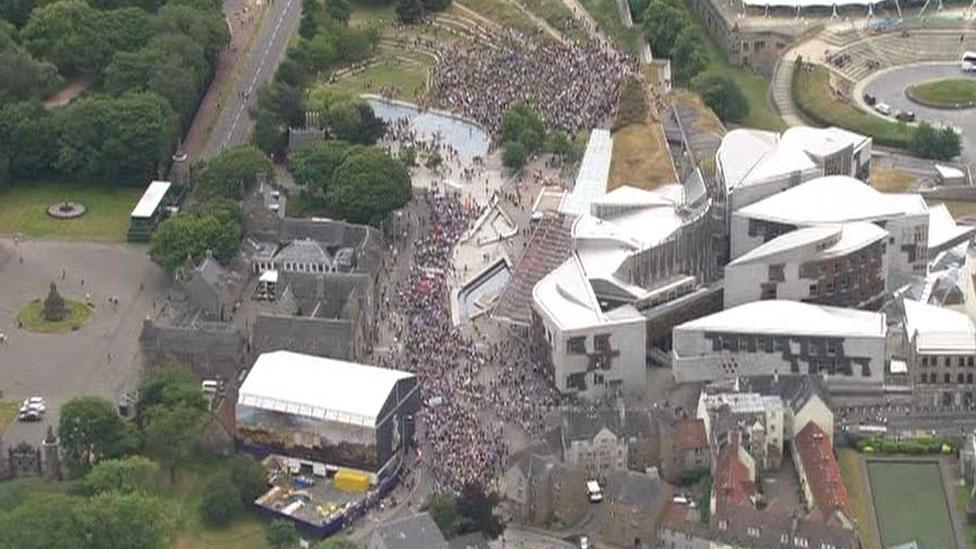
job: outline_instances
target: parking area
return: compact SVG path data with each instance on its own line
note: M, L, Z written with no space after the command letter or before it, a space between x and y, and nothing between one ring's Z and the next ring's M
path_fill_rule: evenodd
M0 387L5 401L21 401L32 396L44 397L47 409L42 422L13 422L4 434L5 444L41 441L47 425L57 425L59 408L62 403L77 395L98 395L117 401L123 392L136 388L141 360L138 343L142 322L151 312L160 289L168 284L163 272L149 260L145 246L14 239L0 238L0 331L6 338L0 345ZM51 282L55 283L63 297L80 301L90 298L96 309L92 317L80 330L54 334L34 333L17 327L16 314L27 302L46 296ZM117 305L110 304L110 296L118 299Z

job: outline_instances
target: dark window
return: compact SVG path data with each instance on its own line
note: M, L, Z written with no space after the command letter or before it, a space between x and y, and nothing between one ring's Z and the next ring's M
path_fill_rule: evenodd
M785 281L785 277L784 264L774 264L769 266L768 271L768 280L772 281L779 282Z
M586 336L577 336L569 338L567 345L567 352L573 354L586 354Z
M943 383L946 384L950 384L951 382L951 376L949 373L945 373L943 376Z
M957 375L957 384L963 384L965 379L964 374L960 373L958 374Z
M965 361L964 357L960 356L961 357L957 357L957 366L961 367L965 365Z
M969 367L973 367L974 365L974 357L970 356L968 357L967 358L967 366Z
M777 298L777 287L775 283L763 283L761 286L761 293L760 300L772 300Z
M817 284L811 284L809 287L809 294L812 296L816 296L818 292L818 288Z
M966 375L966 383L968 384L972 384L973 382L973 377L974 377L972 373L970 373Z
M950 367L951 365L951 358L947 356L945 357L944 358L944 366L946 367Z
M922 357L921 362L921 364L923 367L928 366L928 358L926 357Z
M602 334L594 336L594 347L597 352L606 353L610 352L610 334Z

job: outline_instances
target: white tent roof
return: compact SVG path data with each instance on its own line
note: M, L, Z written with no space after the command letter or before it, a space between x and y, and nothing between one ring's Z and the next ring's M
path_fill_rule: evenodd
M161 181L152 181L149 186L131 213L131 217L136 218L148 218L152 216L167 193L171 186L171 182Z
M768 300L747 303L687 322L675 328L675 330L700 330L754 334L835 336L840 337L864 336L869 337L883 337L886 332L885 315L874 312L824 306L785 300Z
M915 338L916 347L919 351L958 352L976 352L976 331L970 318L965 314L914 300L904 299L904 321L906 334L909 339Z
M276 351L260 354L239 390L238 404L297 415L365 426L375 426L377 417L397 382L414 377L411 373L286 351Z

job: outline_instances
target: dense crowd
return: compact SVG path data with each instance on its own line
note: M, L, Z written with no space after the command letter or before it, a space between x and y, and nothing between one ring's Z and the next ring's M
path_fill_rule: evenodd
M537 432L551 407L556 403L554 390L546 381L542 370L527 359L527 346L522 342L479 344L452 324L448 306L448 279L454 268L452 264L453 247L479 212L477 208L466 207L452 197L433 191L425 197L429 218L420 220L421 237L413 243L414 254L410 274L398 287L392 304L403 316L403 323L394 327L401 348L382 365L417 373L422 383L424 407L418 441L421 446L429 446L432 454L422 459L430 468L439 489L459 490L468 482L489 483L501 470L510 451L502 435L502 421L515 422L528 432ZM498 368L498 372L486 372L486 368Z
M442 49L430 96L437 106L473 119L483 125L496 141L500 135L504 113L513 106L524 101L538 110L547 127L572 133L598 126L611 116L617 100L620 82L636 70L633 61L627 57L590 41L566 45L542 42L536 38L512 35L500 47L484 43L477 43L466 49L453 47Z

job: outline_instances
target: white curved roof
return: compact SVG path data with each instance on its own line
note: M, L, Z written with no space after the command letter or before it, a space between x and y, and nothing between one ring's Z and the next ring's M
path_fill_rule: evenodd
M730 267L760 261L769 262L778 257L789 255L801 255L797 259L814 260L844 254L885 238L889 234L886 230L870 222L854 222L841 225L817 226L802 228L781 235L759 246L729 263ZM803 249L810 246L828 240L832 240L828 248L816 251Z
M962 313L910 299L903 299L905 316L904 321L906 333L909 339L915 339L916 348L921 351L970 352L976 351L976 331L970 318Z
M761 219L774 222L803 225L832 224L854 221L872 221L904 215L926 214L927 208L924 200L918 194L896 194L882 193L854 178L847 176L828 176L814 179L740 209L733 215L754 219Z
M687 322L674 329L679 330L713 331L729 333L785 335L810 335L848 337L852 336L883 337L886 332L885 316L881 313L825 306L785 300L768 300L747 303Z
M261 354L256 361L239 389L237 404L314 418L373 427L384 404L398 382L416 376L407 372L285 351L276 351Z

